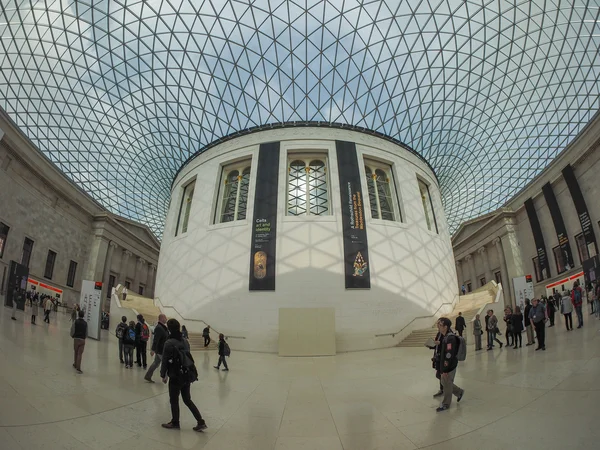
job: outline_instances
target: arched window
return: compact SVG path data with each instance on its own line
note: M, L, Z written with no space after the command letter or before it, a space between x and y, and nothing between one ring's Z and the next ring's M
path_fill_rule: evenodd
M182 201L180 207L178 219L176 227L176 231L175 235L187 232L188 228L190 214L193 198L195 186L195 181L190 182L183 189Z
M391 221L402 220L399 213L400 209L395 199L391 174L391 167L386 166L382 163L366 161L365 170L372 218Z
M330 214L327 172L326 163L321 159L315 159L308 157L304 157L292 156L288 168L288 201L287 214L293 216L313 215L315 216L326 215Z
M243 220L246 218L250 176L251 168L248 161L245 161L223 168L222 181L220 192L220 207L218 213L218 219L214 222L221 223L230 222L238 220Z
M427 228L432 231L438 232L437 225L436 221L429 188L428 184L427 184L420 179L418 179L418 184L425 217Z

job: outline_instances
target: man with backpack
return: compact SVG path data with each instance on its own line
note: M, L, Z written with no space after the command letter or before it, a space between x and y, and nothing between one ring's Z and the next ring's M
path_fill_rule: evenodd
M169 396L172 415L172 420L168 423L162 424L162 427L168 429L180 429L180 419L179 398L180 394L184 403L189 408L198 424L192 430L201 432L205 430L207 426L198 409L191 398L191 383L197 380L197 371L187 342L182 336L179 322L175 319L169 319L167 322L167 328L170 334L164 345L162 362L160 374L164 384L169 382Z
M123 340L125 367L127 369L133 368L133 352L136 345L136 334L135 327L136 325L134 321L130 321L124 332Z
M221 333L219 335L218 352L219 358L217 366L213 367L219 371L221 363L223 363L224 367L223 371L229 371L228 366L226 361L226 357L230 356L230 349L228 345L225 341L224 335Z
M142 367L142 365L145 370L147 367L147 343L150 337L150 330L147 324L144 319L143 315L139 314L137 315L138 322L135 327L136 335L136 351L137 363L138 367Z
M117 325L116 329L115 334L118 340L119 354L120 363L122 364L124 363L123 354L123 350L124 346L123 339L125 332L127 328L127 318L126 316L122 316L122 322Z
M161 364L164 347L166 341L168 337L168 331L166 326L167 320L166 316L163 314L158 315L158 322L156 327L155 327L153 340L151 348L151 355L155 358L148 370L144 378L147 382L154 383L152 377L154 372Z
M583 314L582 310L583 302L583 291L577 280L573 285L573 289L571 295L572 303L575 309L578 320L578 329L583 327Z
M441 412L449 409L454 394L457 398L457 402L460 402L464 394L464 390L455 385L454 381L459 360L464 360L466 357L466 347L464 339L454 334L451 329L452 322L447 318L443 317L438 320L438 327L442 336L440 357L439 364L444 395L441 405L436 410L436 412Z

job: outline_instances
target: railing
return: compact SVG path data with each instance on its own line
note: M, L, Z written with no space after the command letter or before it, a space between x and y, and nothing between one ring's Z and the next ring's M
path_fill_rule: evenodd
M455 303L442 303L438 309L433 313L431 315L423 316L419 316L414 318L407 324L401 329L399 331L391 333L380 334L376 334L375 337L384 337L388 336L395 337L395 335L399 334L408 327L415 321L418 319L434 318L438 312L442 309L442 307L450 305L451 306L455 305L453 304Z
M172 309L181 317L186 321L203 323L205 325L210 327L212 331L217 332L215 333L222 334L218 330L203 320L199 319L192 319L186 318L173 306L167 306L163 305L159 297L155 297L154 302L155 306L159 306L156 303L158 302L162 307L164 309L168 309L166 308ZM246 337L241 336L237 336L227 335L223 333L226 339L246 339Z

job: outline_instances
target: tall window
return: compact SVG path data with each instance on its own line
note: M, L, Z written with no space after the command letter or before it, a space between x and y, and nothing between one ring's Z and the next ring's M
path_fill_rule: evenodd
M295 155L289 155L288 174L288 192L287 215L294 216L302 216L309 215L314 216L329 215L330 211L327 172L326 158Z
M141 284L140 283L138 290L138 294L143 296L144 294L145 286Z
M402 220L399 209L397 215L395 209L396 201L393 200L395 196L393 179L391 167L388 165L373 161L365 160L365 170L372 218L393 221L398 220Z
M49 250L48 253L45 267L44 276L45 278L52 279L53 273L56 257L56 252Z
M540 282L544 280L544 275L542 271L539 262L539 258L537 257L532 258L532 259L537 282Z
M25 238L24 240L22 252L21 264L27 267L29 267L30 260L33 248L34 242L34 241L28 238Z
M588 249L583 233L581 233L575 236L575 240L577 245L579 255L580 263L582 263L590 257Z
M427 226L430 231L434 231L438 233L437 225L433 208L429 187L426 183L419 179L418 178L418 182L421 199L423 205Z
M221 179L219 206L217 209L217 215L215 223L219 223L232 222L238 220L245 220L247 213L247 205L251 170L250 161L243 161L223 168Z
M71 260L69 266L69 268L66 285L70 287L73 287L75 282L75 278L77 267L77 262ZM114 281L114 277L112 277L113 279L113 283ZM110 292L110 288L109 286L109 290Z
M2 258L4 253L4 251L6 244L7 236L10 228L5 224L1 222L0 223L0 258Z
M560 246L557 246L553 248L553 250L554 258L556 263L557 273L558 274L565 272L567 270L566 265L565 259L561 248Z
M501 272L499 271L498 271L494 273L496 283L501 284L502 282Z
M115 286L116 281L116 277L113 275L109 275L109 280L107 292L106 294L107 298L111 298L112 290Z
M188 228L189 219L194 192L195 185L195 181L187 184L183 189L183 194L177 224L176 235L187 232Z

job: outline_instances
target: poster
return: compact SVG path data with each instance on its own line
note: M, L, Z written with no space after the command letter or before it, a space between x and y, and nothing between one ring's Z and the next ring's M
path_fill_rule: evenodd
M84 313L84 318L88 324L88 337L93 339L100 340L100 322L101 318L102 292L102 283L88 280L82 281L80 302L80 306Z
M249 290L274 291L275 287L276 235L277 215L278 183L280 146L278 141L260 145L256 176L256 182L252 230L249 284Z
M12 307L14 301L17 305L17 309L24 311L25 307L25 301L28 284L28 278L29 270L26 266L11 260L9 270L9 274L7 286L7 291L5 297L5 306Z
M521 311L524 311L525 303L525 299L533 300L534 296L534 293L532 277L530 274L525 276L513 278L513 282L516 304L521 307Z
M542 279L550 278L551 274L549 266L544 239L539 220L532 198L528 198L524 203L525 208L528 216L537 252L538 259L540 270L542 274Z
M364 204L364 200L362 196L361 180L356 149L354 142L336 141L337 159L338 165L342 214L345 274L345 289L370 289L370 272Z

